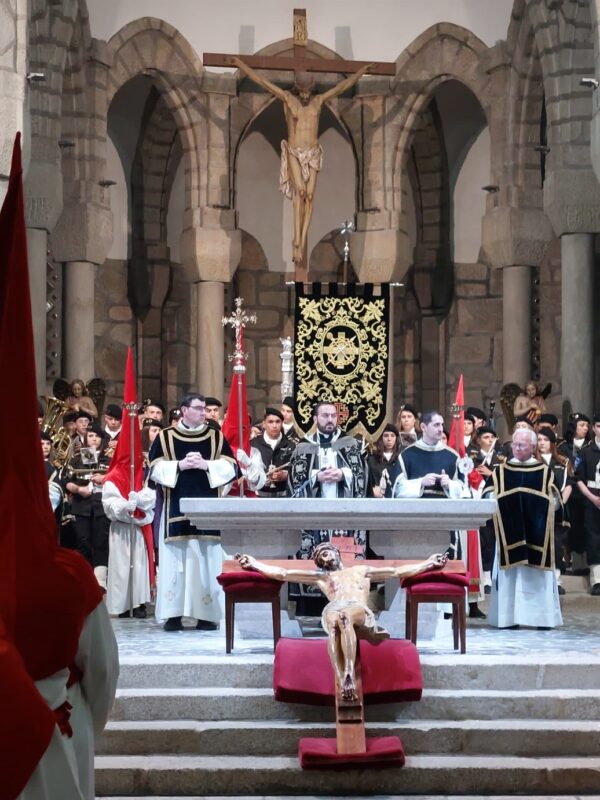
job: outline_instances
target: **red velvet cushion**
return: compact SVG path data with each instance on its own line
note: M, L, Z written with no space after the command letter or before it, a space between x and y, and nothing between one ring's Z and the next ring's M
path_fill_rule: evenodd
M276 646L273 676L274 696L279 701L331 706L335 705L333 672L327 649L327 639L305 640L301 639L281 638ZM364 641L360 641L360 653L365 704L414 701L421 698L423 683L418 651L410 641L389 639L376 646Z
M425 582L429 583L433 582L437 582L456 585L465 587L469 586L470 576L469 572L462 574L450 572L446 572L439 570L429 570L416 575L400 579L402 588L406 588L416 583Z
M358 768L364 766L393 767L402 767L405 763L405 756L401 741L397 736L385 737L367 738L366 743L367 749L365 753L337 754L335 739L305 738L301 739L299 745L299 759L302 769L328 769L340 770Z
M415 594L419 594L428 595L433 597L438 596L464 597L465 593L465 588L451 583L437 582L422 582L406 587L408 593Z
M235 597L244 597L251 600L254 596L258 598L272 599L278 595L282 586L282 582L267 577L257 572L241 570L234 572L224 572L217 576L217 581L223 588L225 593Z

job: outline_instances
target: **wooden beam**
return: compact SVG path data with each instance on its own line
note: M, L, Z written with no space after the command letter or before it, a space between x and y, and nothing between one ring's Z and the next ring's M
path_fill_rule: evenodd
M354 73L367 64L372 63L368 75L375 75L396 76L396 66L394 62L383 62L349 61L338 59L324 59L320 58L241 55L236 56L254 69L300 72L336 73L349 74ZM208 67L233 67L230 61L234 54L212 53L203 53L203 66Z
M312 560L294 559L282 559L262 558L254 556L260 561L269 565L292 570L299 569L306 570L317 569ZM387 559L375 560L366 559L353 562L351 565L343 565L347 568L354 566L370 566L376 568L395 568L401 566L407 566L421 563L421 561L416 559L408 560ZM466 570L464 562L460 560L449 560L439 572L459 574L465 574ZM223 563L223 572L236 572L242 570L237 560L225 560Z

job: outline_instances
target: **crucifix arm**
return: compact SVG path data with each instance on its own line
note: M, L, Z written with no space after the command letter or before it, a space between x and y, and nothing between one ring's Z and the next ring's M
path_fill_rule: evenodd
M286 102L287 96L288 93L267 79L259 75L254 69L250 67L237 57L234 55L231 59L231 64L237 67L247 76L260 86L284 102Z
M256 571L270 578L284 582L287 581L297 582L305 584L316 584L322 576L320 572L316 570L290 570L261 562L249 555L242 555L236 554L235 558L243 569L251 571Z
M426 560L415 564L391 568L381 568L369 567L367 574L369 578L374 579L379 578L386 579L410 577L425 571L442 568L446 563L448 559L446 554L433 554Z
M318 96L321 103L326 102L342 94L354 86L363 75L366 74L373 65L371 64L367 64L362 67L356 72L348 77L332 88Z

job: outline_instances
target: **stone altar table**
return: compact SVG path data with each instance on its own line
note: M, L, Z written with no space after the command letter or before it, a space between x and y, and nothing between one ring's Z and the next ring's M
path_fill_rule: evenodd
M478 529L495 513L496 500L452 499L398 499L352 498L348 499L254 498L182 498L179 509L198 528L221 529L224 552L231 558L236 552L247 553L263 559L287 558L295 553L300 545L300 529L365 529L370 531L370 545L375 552L387 559L423 559L434 552L444 551L449 543L449 530ZM385 589L385 610L379 615L379 622L394 636L404 637L404 591L399 591L399 581L387 581ZM432 608L420 617L419 634L423 639L435 634L440 615ZM264 626L268 621L244 619L247 611L242 611L239 621L240 634L244 636ZM282 612L282 635L300 635L297 623L291 625L286 613ZM247 606L248 613L253 615L263 606Z

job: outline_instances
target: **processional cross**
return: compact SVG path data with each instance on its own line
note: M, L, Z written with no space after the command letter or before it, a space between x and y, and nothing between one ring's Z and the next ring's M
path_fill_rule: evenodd
M249 323L255 324L257 320L256 314L248 314L242 308L243 298L239 297L235 299L235 311L229 316L223 316L222 321L223 326L231 325L235 332L235 341L234 354L228 357L233 363L233 372L237 379L238 413L238 424L239 446L243 448L243 428L246 409L242 402L242 377L246 371L246 365L247 355L244 350L243 337L243 330ZM240 493L243 497L243 485L240 481Z
M295 265L295 281L306 281L308 277L308 255L307 250L308 232L313 210L313 199L318 172L322 164L322 149L318 141L319 118L323 104L351 88L365 74L394 76L396 65L392 62L373 63L307 56L308 33L305 9L293 9L293 57L236 55L217 53L204 53L203 60L204 66L221 67L236 66L256 83L283 102L289 137L282 144L282 163L280 187L286 196L292 199L294 225L292 259ZM350 74L347 78L324 93L313 94L314 80L305 74L313 72ZM255 70L293 71L295 84L294 91L285 90L258 74Z

